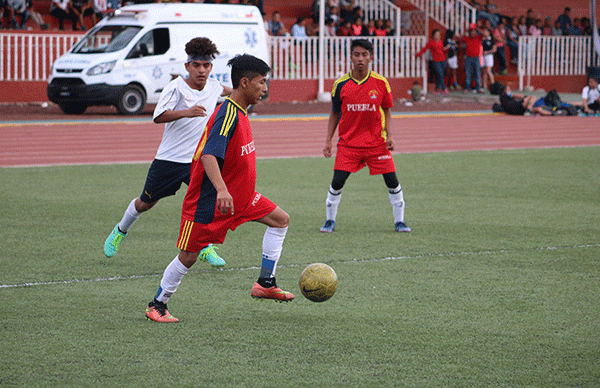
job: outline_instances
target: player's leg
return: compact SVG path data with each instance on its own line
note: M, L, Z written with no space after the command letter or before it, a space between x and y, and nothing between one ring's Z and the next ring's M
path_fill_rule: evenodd
M347 179L351 173L347 171L338 170L334 170L334 175L326 199L326 223L321 227L320 231L327 233L332 232L335 228L335 222L340 201L341 201L342 189Z
M178 191L182 183L189 183L189 178L190 164L178 163L159 160L154 160L149 169L142 194L137 198L131 201L124 213L120 222L115 226L105 242L104 248L104 252L107 257L113 257L117 252L123 240L126 236L129 230L140 217L145 212L149 210L162 198L173 195Z
M277 205L269 214L258 219L255 221L268 225L263 238L261 269L259 276L251 291L251 296L255 298L275 299L281 301L289 301L294 299L294 295L289 292L281 290L277 285L275 277L276 268L281 255L284 240L287 233L289 222L289 215L279 207ZM261 196L261 199L257 205L259 212L261 207L266 209L274 205L271 201Z
M175 293L183 278L187 273L189 269L196 261L200 252L192 252L181 250L178 256L177 255L166 268L164 272L156 295L153 300L149 303L145 314L148 319L158 322L173 323L178 321L178 319L169 314L167 304L171 296Z
M396 232L410 232L411 230L406 224L404 220L405 205L402 188L398 181L397 176L395 172L383 173L384 180L389 192L389 197L392 208L394 219L394 224Z

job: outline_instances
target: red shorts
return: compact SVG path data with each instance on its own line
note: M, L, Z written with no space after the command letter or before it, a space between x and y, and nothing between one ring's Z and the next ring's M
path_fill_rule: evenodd
M199 252L209 244L222 244L229 229L234 230L239 226L245 222L254 221L266 216L275 210L277 205L259 193L255 192L252 202L246 208L241 211L234 209L234 215L228 214L224 216L216 209L214 218L212 222L208 224L198 223L190 220L182 219L177 247L180 249L191 252Z
M374 148L363 148L347 147L338 145L336 157L334 166L334 170L339 170L354 173L362 169L366 165L369 167L370 175L378 175L397 171L390 151L387 149L385 143L384 145Z

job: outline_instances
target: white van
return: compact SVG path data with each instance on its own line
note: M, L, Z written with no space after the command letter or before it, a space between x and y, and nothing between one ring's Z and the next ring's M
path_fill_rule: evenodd
M230 68L226 65L229 59L238 54L246 53L259 57L268 63L268 55L266 33L260 11L255 6L215 4L161 3L125 6L101 21L64 55L57 59L53 66L47 89L49 100L59 105L66 114L82 114L89 105L115 105L121 114L136 114L142 111L146 103L156 103L163 88L178 75L186 75L184 64L186 59L185 44L195 37L208 37L216 44L220 54L214 61L211 76L216 78L223 84L231 87Z

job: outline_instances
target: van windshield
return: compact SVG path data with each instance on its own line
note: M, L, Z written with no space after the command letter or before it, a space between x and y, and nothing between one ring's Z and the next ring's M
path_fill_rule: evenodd
M76 46L72 52L80 54L91 54L113 52L123 49L136 35L143 27L136 26L110 25L108 26L104 26L98 30L92 31L81 40Z

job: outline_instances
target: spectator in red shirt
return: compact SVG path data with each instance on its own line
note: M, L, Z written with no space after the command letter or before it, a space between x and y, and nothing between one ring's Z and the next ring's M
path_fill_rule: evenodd
M349 21L345 21L338 29L337 32L337 36L351 36L351 24Z
M355 16L354 22L351 26L351 35L354 36L368 36L368 32L366 28L363 23L361 18L357 16L356 18Z
M434 71L435 72L436 84L435 94L445 93L448 94L448 90L445 85L444 78L444 74L446 66L446 59L443 42L441 38L441 33L437 28L432 33L432 37L424 47L416 55L416 57L420 57L423 53L429 49L431 54L431 59Z
M375 36L386 36L387 34L387 32L385 28L384 22L382 19L378 19L376 22Z
M480 55L482 52L482 37L478 33L476 24L471 24L468 36L463 37L463 41L466 45L465 58L465 71L466 75L464 92L468 92L471 91L472 83L472 78L475 78L475 82L476 88L472 90L474 93L478 92L483 93L483 89L481 87L481 74Z

